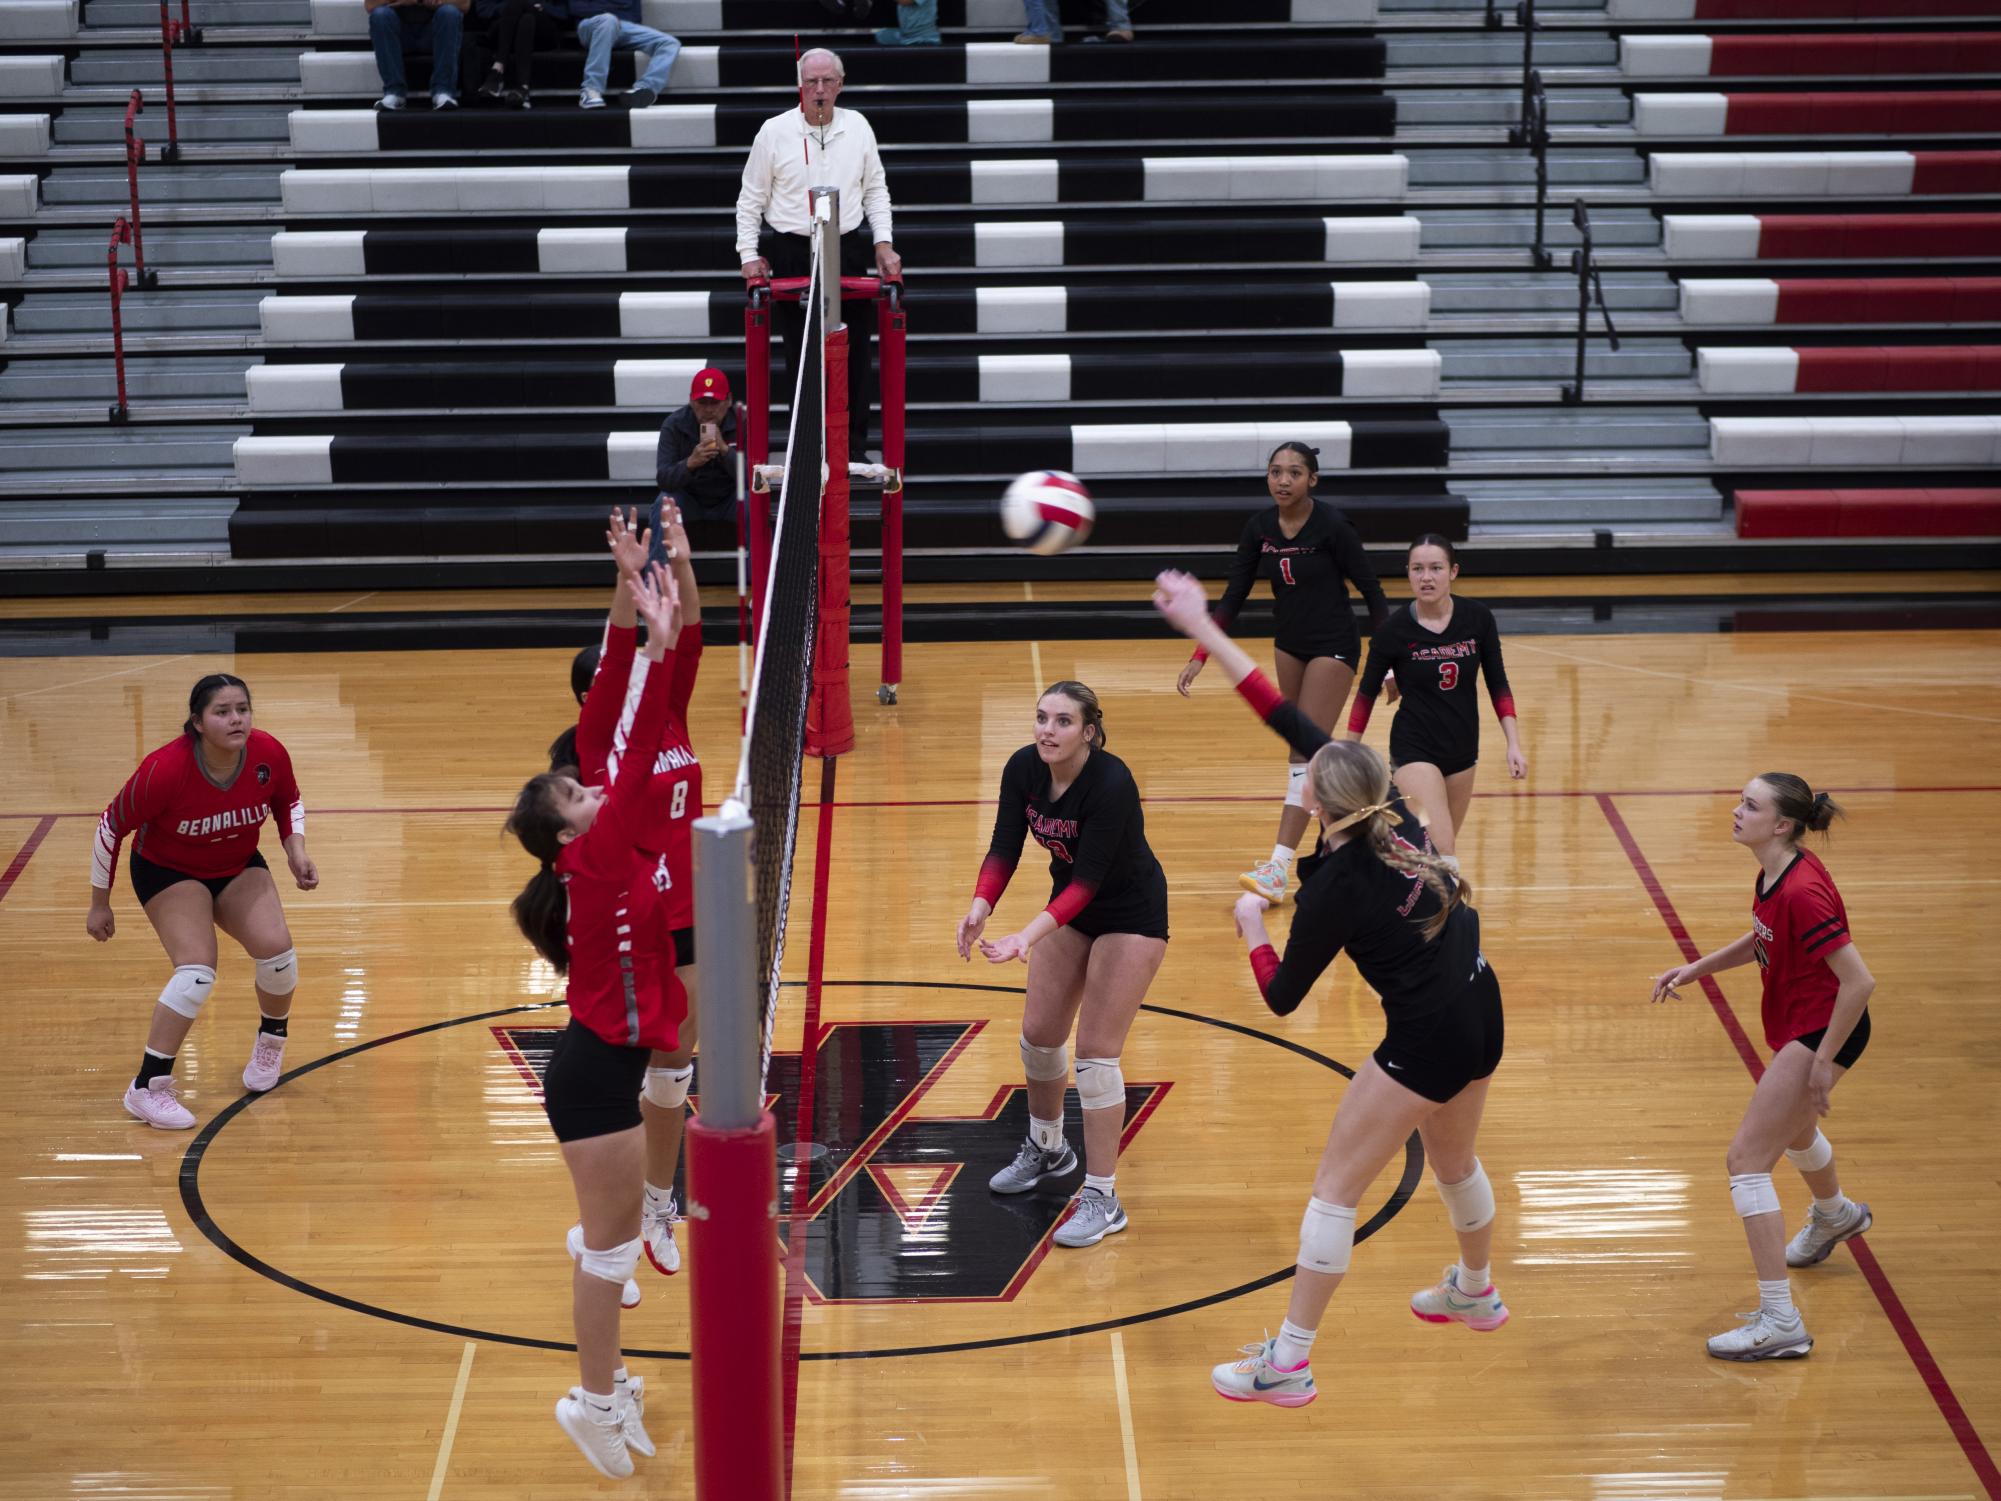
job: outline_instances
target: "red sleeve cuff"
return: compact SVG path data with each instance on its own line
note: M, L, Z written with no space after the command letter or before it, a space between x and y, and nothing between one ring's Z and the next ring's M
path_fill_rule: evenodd
M1359 735L1365 731L1373 709L1374 697L1357 694L1352 704L1347 729L1352 733Z
M976 884L975 898L986 901L991 909L995 906L1009 884L1014 868L1014 863L994 854L989 854L982 863Z
M1096 886L1073 879L1044 909L1054 920L1059 927L1068 925L1083 911L1095 895Z
M1493 704L1497 718L1502 719L1513 717L1518 717L1515 705L1511 695L1503 695L1494 699Z
M1280 967L1280 958L1271 944L1267 943L1252 950L1248 956L1261 996L1268 996L1270 984Z
M1206 663L1208 660L1208 654L1205 648L1197 646L1191 655L1191 661L1198 663Z
M1261 720L1268 720L1277 707L1285 702L1283 695L1259 670L1255 668L1236 685L1239 693L1259 716Z

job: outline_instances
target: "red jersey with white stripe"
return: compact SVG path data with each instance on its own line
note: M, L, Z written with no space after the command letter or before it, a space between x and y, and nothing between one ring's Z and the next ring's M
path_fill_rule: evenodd
M614 784L590 829L563 847L554 867L567 895L566 947L569 959L567 999L573 1018L610 1044L673 1051L686 1010L686 992L675 972L675 949L662 891L654 881L660 855L644 846L643 837L657 816L650 806L662 789L658 778L630 777ZM649 673L632 724L635 743L658 743L669 705L668 673Z
M615 786L632 745L646 746L646 740L635 736L635 718L643 690L654 671L664 674L669 688L665 722L652 743L651 775L655 785L646 798L637 844L659 857L655 877L662 890L669 926L676 929L693 925L692 822L702 814L701 768L690 741L685 720L703 650L699 623L685 626L658 668L637 654L637 628L609 626L593 684L580 714L576 743L581 777L585 784Z
M226 780L214 780L203 760L197 737L185 733L149 754L100 817L93 852L92 885L103 890L112 887L120 845L129 834L136 852L149 861L182 874L206 879L231 877L244 871L267 822L275 821L281 840L304 829L304 810L289 754L276 738L254 727L248 734L237 770Z
M1767 1045L1775 1051L1797 1038L1827 1026L1832 1014L1840 982L1828 965L1829 956L1852 943L1843 902L1824 864L1812 852L1801 849L1767 891L1762 871L1754 885L1753 925L1754 951L1763 975L1762 1016Z

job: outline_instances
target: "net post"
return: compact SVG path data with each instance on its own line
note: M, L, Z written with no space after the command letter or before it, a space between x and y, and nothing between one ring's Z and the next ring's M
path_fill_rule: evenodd
M881 667L878 700L885 704L897 703L902 672L903 628L903 517L906 417L906 320L899 283L885 282L876 306L883 434L883 463L892 473L882 493L880 533L881 581Z
M835 757L853 749L855 741L849 674L851 597L849 445L849 330L842 321L839 230L840 196L836 189L813 189L812 196L824 325L824 467L820 501L818 627L805 741L808 755Z
M752 821L741 803L731 798L718 814L694 822L693 845L697 942L703 965L699 1001L702 1048L699 1112L687 1125L691 1367L697 1501L780 1501L784 1493L776 1127L763 1099L763 1000L766 988L756 944L757 904L752 881Z
M743 439L750 467L769 463L771 399L770 345L774 295L768 283L751 287L745 313L746 371L746 422ZM742 523L747 534L749 569L749 636L755 642L762 617L761 606L768 563L770 531L768 495L754 484L747 488Z

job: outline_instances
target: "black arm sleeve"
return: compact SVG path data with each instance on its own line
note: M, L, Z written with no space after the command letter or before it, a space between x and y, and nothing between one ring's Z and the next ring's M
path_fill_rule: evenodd
M1254 516L1246 522L1230 566L1224 591L1212 615L1216 623L1227 632L1241 610L1256 580L1261 553L1261 540Z
M1483 675L1490 695L1498 712L1512 713L1512 696L1503 661L1501 644L1496 620L1491 611L1486 610L1479 635L1479 645Z
M1394 667L1399 644L1386 622L1377 627L1372 636L1362 676L1356 690L1357 696L1372 700L1380 695L1385 676Z
M1287 1015L1294 1011L1330 966L1350 936L1352 903L1342 902L1332 889L1303 889L1278 970L1273 975L1264 993L1267 1004L1276 1014Z
M1039 762L1031 745L1012 756L1003 771L994 831L990 842L989 855L1006 861L1010 869L1018 862L1026 840L1026 805L1029 789L1026 769L1021 764L1025 755Z
M674 414L670 414L661 427L656 459L656 485L658 490L678 494L685 494L692 474L685 460L694 446L674 424Z
M1389 612L1388 601L1367 557L1356 530L1345 518L1339 518L1334 532L1332 548L1341 571L1360 592L1368 608L1372 631L1381 626Z

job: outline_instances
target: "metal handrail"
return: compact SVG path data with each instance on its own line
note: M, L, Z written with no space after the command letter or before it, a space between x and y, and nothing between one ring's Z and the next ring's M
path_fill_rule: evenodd
M134 246L135 273L130 284L138 290L151 290L157 286L157 273L148 269L144 260L138 177L138 166L145 160L145 142L135 131L136 117L145 109L141 92L135 88L131 93L124 120L125 154L128 173L128 187L130 214L129 231L125 239Z
M1545 242L1546 213L1549 183L1548 164L1549 131L1547 98L1539 71L1530 75L1530 109L1527 142L1535 163L1535 229L1531 255L1535 267L1540 270L1551 269L1555 261Z
M125 270L119 263L119 244L133 242L132 226L121 216L113 227L107 249L107 259L117 401L109 410L109 420L116 425L126 422L130 415L126 384L122 335L121 296L130 284Z
M1582 199L1574 201L1572 220L1582 242L1571 254L1571 264L1578 278L1579 294L1574 383L1562 387L1562 401L1567 405L1580 404L1584 398L1586 374L1586 352L1590 312L1594 300L1604 320L1610 348L1615 352L1620 348L1619 338L1604 294L1601 277L1594 261L1593 241L1588 211Z

